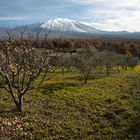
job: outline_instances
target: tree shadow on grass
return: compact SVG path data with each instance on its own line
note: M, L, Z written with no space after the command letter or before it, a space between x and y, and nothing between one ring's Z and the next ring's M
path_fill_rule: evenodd
M8 105L6 108L0 107L0 116L3 117L10 117L16 115L22 115L25 113L18 112L18 111L14 105L12 107L8 107Z
M50 83L46 85L42 85L38 90L45 95L49 95L49 96L53 95L56 91L65 89L70 87L74 87L81 86L76 83L66 83L62 82L64 83Z
M38 88L39 91L45 95L52 96L56 91L66 89L72 87L79 87L85 85L84 80L84 78L82 76L79 75L75 76L67 77L67 81L71 81L71 80L75 82L63 82L65 81L56 83L50 83L46 85L43 85ZM102 73L98 75L98 74L93 75L88 78L88 81L98 79L105 78L106 76L106 75Z
M22 112L22 113L18 111L17 107L16 106L13 102L13 100L12 102L9 95L8 95L5 97L1 98L0 107L0 117L10 117L16 115L22 115L26 112Z
M92 80L101 79L107 77L106 74L106 73L101 72L99 73L95 73L90 75L88 79L88 80ZM80 81L83 82L84 81L84 77L79 75L75 76L73 76L66 78L69 80L74 80L80 82Z

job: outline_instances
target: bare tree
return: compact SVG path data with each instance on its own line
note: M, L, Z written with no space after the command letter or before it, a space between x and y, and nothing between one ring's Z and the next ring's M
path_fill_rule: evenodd
M45 43L47 40L48 35L50 34L51 30L50 30L47 28L45 29L44 38Z
M9 43L6 43L6 48L5 46L1 46L2 48L0 54L0 77L4 80L3 87L10 95L18 110L18 111L22 112L23 108L23 97L27 92L30 88L33 82L41 75L42 77L41 81L37 84L39 85L42 83L45 78L45 77L49 71L50 66L51 68L50 59L50 51L43 49L37 49L30 46L29 44L18 46L9 45Z
M9 43L12 39L12 31L9 27L6 31L6 33L8 37L8 41Z
M25 35L26 31L28 28L27 26L23 26L22 29L19 34L20 34L20 41L22 41L24 37L24 33Z
M41 27L35 34L35 42L38 42L41 32Z

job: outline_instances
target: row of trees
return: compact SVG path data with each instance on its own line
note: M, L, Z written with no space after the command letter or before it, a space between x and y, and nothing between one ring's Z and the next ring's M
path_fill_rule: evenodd
M46 41L40 40L38 43L38 47L47 47L47 48L63 50L65 52L72 52L79 48L87 48L85 47L90 46L94 47L99 50L104 50L113 51L117 53L120 53L126 55L132 55L138 57L140 57L140 41L136 40L132 40L116 39L102 39L104 38L96 39L65 39L59 38L61 39L49 39Z
M86 84L89 77L90 77L92 72L96 70L97 68L101 67L104 69L106 69L106 75L109 76L111 70L115 67L117 68L118 72L120 72L120 67L126 70L128 67L132 67L132 68L137 65L138 61L139 60L135 57L128 55L117 54L117 53L105 50L103 51L98 51L96 48L92 47L85 47L87 48L78 49L76 53L71 54L67 54L63 56L62 56L58 59L59 61L58 63L62 70L62 73L64 73L64 68L69 69L72 67L73 67L77 68L80 72L85 81Z
M12 41L9 35L9 40L4 42L4 41L0 43L0 81L1 79L0 86L8 92L16 106L18 111L22 112L23 108L23 97L31 88L35 80L39 77L40 81L37 84L37 86L41 85L47 75L54 72L57 66L61 67L64 74L64 68L70 69L72 66L78 69L84 78L86 84L88 79L91 75L92 71L96 70L99 67L106 68L107 77L108 75L109 77L110 71L113 67L117 67L119 72L119 67L127 68L128 67L134 67L137 63L137 58L135 58L130 55L124 55L113 52L107 50L101 51L98 50L94 47L85 47L77 49L73 52L65 50L59 50L59 48L57 53L56 50L46 47L41 48L32 45L37 41L23 40L22 38L18 41ZM73 45L68 42L62 47L64 48L66 44L69 46Z
M120 53L126 55L132 55L136 57L140 57L140 41L136 40L132 40L114 39L102 39L104 38L96 39L65 39L60 37L60 38L55 39L47 38L49 31L47 33L47 30L44 36L46 37L40 37L40 32L38 32L34 35L35 37L31 40L26 38L22 38L24 37L24 31L20 33L20 38L13 42L13 44L17 45L21 44L21 39L23 43L24 42L30 42L32 45L32 47L40 48L44 48L56 50L56 49L60 51L67 52L74 52L76 49L81 48L86 48L87 46L91 46L96 48L96 49L101 51L102 50L115 51L113 52ZM10 39L12 38L9 32L8 33L8 40L12 40ZM0 41L0 43L3 43L3 41Z

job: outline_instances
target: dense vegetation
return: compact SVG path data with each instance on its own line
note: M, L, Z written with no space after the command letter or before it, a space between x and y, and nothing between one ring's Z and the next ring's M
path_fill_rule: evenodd
M0 85L1 89L0 100L0 139L38 139L65 139L102 140L130 140L135 138L137 134L139 122L138 118L139 114L140 90L139 86L140 82L140 68L138 63L139 53L139 42L135 42L135 44L126 41L126 43L120 42L110 42L103 40L99 43L98 40L75 40L71 39L63 40L39 40L38 36L36 36L36 40L23 40L22 35L20 40L13 41L9 35L9 40L0 42Z
M43 38L39 38L39 34L37 34L32 40L26 39L23 40L25 41L22 41L18 39L13 42L14 45L20 45L24 43L30 42L30 44L34 47L43 48L43 47L56 50L56 49L60 51L67 52L74 52L76 48L81 48L89 46L94 47L99 50L105 50L114 51L118 53L125 54L131 54L135 56L140 56L140 40L136 39L127 39L107 38L103 38L91 39L93 38L87 39L82 39L66 38L52 39L47 38L47 36L46 36ZM5 41L0 41L0 44L5 44ZM23 37L24 33L21 32L21 38ZM11 35L8 40L12 38Z
M39 40L37 44L35 43L37 47L45 47L53 49L57 49L65 52L70 51L68 52L73 52L78 48L86 48L88 46L94 47L99 50L105 50L112 51L123 54L133 54L131 55L140 57L140 42L139 40L131 39L122 39L112 38L108 38L86 39L65 39L61 38L59 39L55 39Z

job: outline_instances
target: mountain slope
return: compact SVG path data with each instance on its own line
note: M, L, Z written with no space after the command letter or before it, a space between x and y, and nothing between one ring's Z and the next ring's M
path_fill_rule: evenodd
M55 18L55 19L47 21L47 22L41 25L41 28L46 29L46 28L54 31L69 32L75 32L90 33L98 33L103 31L101 31L96 29L81 23L74 20L69 19L65 18Z

